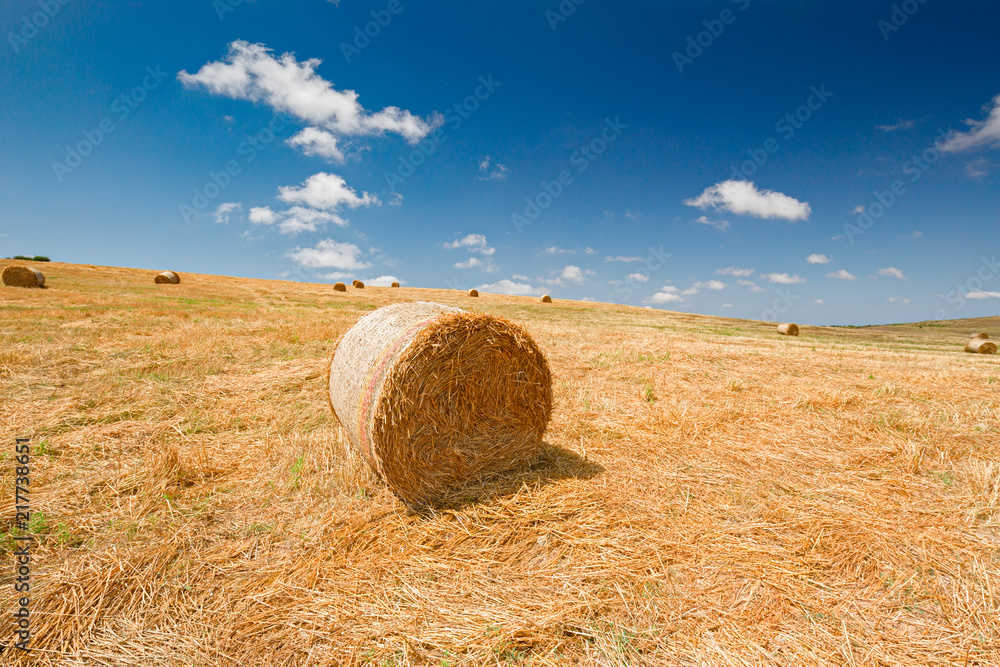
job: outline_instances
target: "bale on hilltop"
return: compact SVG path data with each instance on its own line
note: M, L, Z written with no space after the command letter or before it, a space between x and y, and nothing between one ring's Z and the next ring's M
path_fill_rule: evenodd
M540 301L543 303L552 303L552 300L551 296L546 294L541 297Z
M524 328L502 317L469 312L435 303L417 302L385 306L360 319L339 341L331 362L328 383L330 404L354 449L402 500L412 505L434 504L456 487L485 474L500 472L531 459L539 450L552 408L551 374L545 357Z
M354 287L357 289L363 289L365 288L365 284L363 282L359 280L355 280L354 283Z
M400 287L400 283L398 282L392 282L391 285L392 288L398 288Z
M336 282L333 286L334 291L342 292L346 292L346 285L342 282Z
M777 332L782 335L793 336L799 336L799 328L796 324L792 323L782 323L777 328Z
M1 279L4 285L16 287L43 287L45 282L44 275L36 269L22 266L13 265L7 267L3 270Z
M997 352L997 345L986 339L975 338L969 341L966 345L964 349L965 352L987 354L993 354Z
M157 284L179 284L180 280L179 275L172 271L163 271L154 278L154 282Z
M470 289L467 293L469 297L478 297L479 295L478 291L475 289Z

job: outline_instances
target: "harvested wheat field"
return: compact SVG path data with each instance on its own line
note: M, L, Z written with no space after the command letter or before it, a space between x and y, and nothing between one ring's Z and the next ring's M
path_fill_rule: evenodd
M472 303L459 291L406 288L333 293L330 286L186 274L181 291L157 289L144 270L51 263L52 287L42 290L1 289L0 389L3 430L3 550L15 546L14 437L31 437L31 656L7 648L0 656L4 665L617 665L1000 665L1000 363L995 355L966 355L955 341L999 326L998 318L855 329L802 326L802 338L775 337L776 324L565 300L542 306L536 298L494 295ZM526 328L552 368L553 409L542 452L528 467L456 490L437 509L412 512L351 453L327 402L326 374L338 336L379 306L418 299L503 316ZM16 600L12 557L0 573L0 635L12 644Z

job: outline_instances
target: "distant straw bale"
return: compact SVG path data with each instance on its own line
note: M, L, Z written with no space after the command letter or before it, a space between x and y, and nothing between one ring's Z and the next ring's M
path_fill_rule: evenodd
M179 275L172 271L164 271L156 276L153 281L157 284L179 284L180 280Z
M543 303L552 303L552 300L551 296L546 294L541 297L540 301Z
M479 295L478 291L475 289L470 289L468 292L468 296L471 297L478 297Z
M780 335L795 336L799 336L799 328L796 324L792 323L783 323L778 326L777 331Z
M399 288L400 287L400 283L395 281L391 283L391 287L395 288Z
M989 335L984 332L979 333L975 334L971 337L974 339L989 339Z
M45 280L44 275L35 269L29 267L19 266L9 266L2 271L2 281L4 285L16 287L43 287Z
M359 320L340 340L330 365L329 402L354 448L397 495L410 505L433 504L455 487L486 474L503 471L533 458L539 452L552 408L551 372L544 356L525 329L501 317L472 313L434 303L398 303L379 309Z
M359 280L355 280L354 283L354 287L357 289L363 289L365 288L365 284L363 282Z
M342 282L336 282L333 286L334 291L342 292L346 292L346 285Z
M358 279L354 279L352 282L352 286L356 288L359 281Z
M964 349L965 352L987 354L993 354L997 352L997 345L990 341L985 339L976 338L969 341L966 345Z

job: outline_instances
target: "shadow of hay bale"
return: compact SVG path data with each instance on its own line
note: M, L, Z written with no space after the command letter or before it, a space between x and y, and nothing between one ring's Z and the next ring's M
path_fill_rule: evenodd
M537 457L522 466L481 478L456 488L433 504L407 507L415 513L428 516L436 511L455 510L472 505L484 504L511 497L526 487L537 489L567 479L589 480L603 473L606 469L601 465L569 449L543 442Z

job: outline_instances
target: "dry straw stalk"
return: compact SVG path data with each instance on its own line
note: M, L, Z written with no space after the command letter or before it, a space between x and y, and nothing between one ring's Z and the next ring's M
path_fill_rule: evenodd
M799 328L796 324L792 323L782 323L777 328L777 332L782 335L793 336L799 336Z
M987 354L993 354L997 352L997 345L987 339L976 338L969 341L964 348L965 352Z
M154 282L158 284L179 284L180 280L179 275L172 271L165 271L154 277Z
M457 486L486 474L502 471L532 458L538 452L552 409L551 376L546 358L523 328L501 317L472 313L434 303L418 302L386 306L359 320L341 339L331 362L328 384L330 404L353 446L397 495L411 505L434 504Z
M45 280L44 275L36 269L22 266L9 266L2 271L2 281L4 285L16 287L43 287Z

